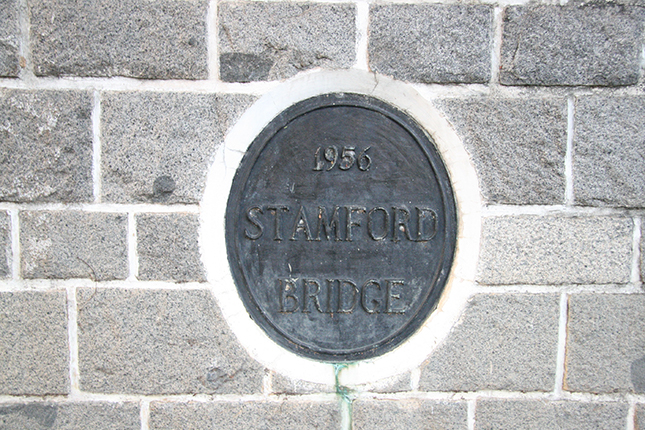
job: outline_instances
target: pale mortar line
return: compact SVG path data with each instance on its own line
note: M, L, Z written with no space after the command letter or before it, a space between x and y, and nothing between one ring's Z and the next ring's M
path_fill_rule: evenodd
M468 430L475 430L475 423L476 405L477 401L473 399L467 401L467 426Z
M628 412L626 419L626 430L635 430L636 410L636 406L635 402L631 401L630 400Z
M474 1L470 0L465 2L461 0L389 0L388 3L401 4L466 4L514 5L521 5L529 3L534 0L488 0ZM344 4L351 3L353 0L303 0L299 3L319 3ZM283 0L249 0L249 2L266 3L277 3L285 1ZM549 2L539 2L537 3L546 4L553 4Z
M134 213L130 212L128 215L128 235L127 239L128 249L128 259L129 273L127 281L137 281L137 277L139 273L139 263L137 249L137 241L136 222L136 218Z
M462 401L474 400L480 397L477 392L437 392L411 391L409 392L383 393L369 392L362 392L356 393L356 398L364 399L385 400L421 400L444 401L453 401L457 402Z
M540 206L500 205L490 205L482 208L482 216L486 217L524 215L537 215L544 216L553 215L576 216L637 216L643 213L642 209L604 208L573 206L570 207L561 205Z
M232 83L213 80L139 80L132 78L121 77L105 78L80 78L68 77L56 78L40 77L27 81L12 79L0 78L0 88L44 90L78 90L110 92L139 91L162 92L213 93L224 93L258 95L262 95L284 82L280 81L261 81L245 83ZM415 84L411 85L422 92L427 90L432 98L443 97L466 97L490 94L490 87L485 84ZM517 88L500 86L496 88L496 95L502 95L509 98L562 98L569 94L558 88ZM315 68L301 72L297 76L300 76L317 72L321 69ZM640 94L645 92L641 90Z
M150 407L150 401L146 400L147 399L142 399L140 403L140 414L141 430L149 430Z
M645 70L645 44L642 44L640 56L640 71L639 69L640 75L638 81L640 83L642 83L645 76L644 72ZM641 35L641 40L645 42L645 35Z
M141 80L123 77L103 78L85 78L63 77L59 78L39 77L26 80L20 79L0 78L0 88L17 89L48 90L79 90L107 92L132 91L171 92L204 93L223 93L256 95L260 96L282 84L282 81L261 81L246 83L233 83L210 80ZM555 98L564 99L572 95L577 96L593 95L606 96L640 96L645 95L645 87L637 86L614 88L582 88L569 89L554 87L531 87L495 86L495 96L507 98L538 99L551 99ZM445 97L469 97L475 95L485 95L490 93L490 86L483 84L408 84L416 88L428 88L429 94L435 94L430 98ZM300 76L313 73L317 73L320 69L315 68L297 74Z
M265 372L263 376L263 393L265 396L269 396L272 392L272 390L273 372L269 370L265 370Z
M506 6L507 5L523 5L528 3L532 0L495 0L467 1L465 2L461 0L390 0L386 3L393 4L477 4L484 4L497 6L498 5ZM345 0L321 0L322 3L337 3L342 4L348 2ZM264 2L268 3L285 1L283 0L249 0L252 2ZM305 0L304 3L310 2L319 3L319 0ZM547 5L551 3L543 3Z
M210 0L209 2L207 16L207 36L208 70L209 80L214 81L219 81L219 65L218 42L218 12L217 10L218 0Z
M565 294L586 293L609 294L630 294L643 293L639 289L630 284L573 284L551 285L537 284L533 285L529 284L507 285L487 285L475 284L472 288L472 294L506 294L511 293L518 294Z
M640 217L636 217L633 219L634 225L633 239L632 248L632 263L630 281L633 285L638 285L642 282L640 274L640 261L641 257L640 250L640 245L642 233L642 222Z
M12 208L7 210L10 217L11 227L11 275L13 281L19 281L21 278L21 272L20 268L21 266L20 231L19 210L15 208Z
M103 394L84 392L79 392L75 398L60 395L52 396L22 396L0 395L0 403L14 404L19 403L38 403L42 402L55 403L88 403L97 402L120 403L162 402L167 403L232 403L255 402L280 403L285 401L294 402L307 402L330 403L337 401L337 395L330 393L321 393L301 395L279 395L265 396L261 394L249 394L245 395L233 394L212 395L200 394L165 395L108 394Z
M554 389L554 395L558 398L562 396L564 384L567 336L568 318L568 294L564 293L560 296L559 316L558 339L556 362L556 369Z
M411 370L410 373L410 386L412 391L418 391L420 382L421 370L418 366L417 368Z
M368 393L357 393L356 397L361 399L392 400L407 400L411 399L422 400L455 401L486 400L534 400L551 401L558 400L585 403L620 402L624 402L634 396L633 395L627 396L621 393L599 394L563 392L561 397L554 396L553 392L526 392L484 390L473 392L419 392L379 393L370 392ZM637 402L644 396L640 396Z
M91 203L83 204L41 203L28 203L20 204L0 202L0 210L54 211L73 211L71 210L90 212L120 213L124 214L131 213L199 213L199 204L194 204L163 205L149 204L117 204L103 203L97 204Z
M101 103L100 91L94 91L93 98L92 122L93 136L93 155L92 162L93 190L94 203L98 204L101 203L101 143L100 138L101 134L100 129Z
M411 83L407 84L412 87L427 100L441 99L446 98L453 98L457 99L479 97L487 96L491 94L491 89L489 85L481 84L470 84L450 85L432 84Z
M22 81L26 83L34 80L35 78L33 71L33 63L29 41L30 41L30 29L29 8L27 0L19 0L18 7L18 16L20 36L20 41L19 54L24 60L25 67L20 67L20 72L19 74Z
M641 96L645 93L645 89L641 86L621 87L606 87L602 88L596 87L578 87L574 88L560 87L534 87L508 86L500 85L495 87L495 95L510 98L539 99L558 99L565 100L570 97L599 96L611 97L628 96Z
M65 279L61 280L53 279L6 280L0 281L0 291L4 292L19 291L45 291L59 289L65 289L69 287L106 289L130 289L153 290L177 290L188 291L197 290L211 291L210 284L196 282L180 283L161 281L140 281L118 280L112 281L96 282L90 279L76 278L74 279Z
M92 91L96 90L104 92L115 91L113 92L136 91L165 92L208 93L229 93L238 94L261 95L281 84L281 81L277 81L241 83L231 83L209 80L140 80L122 77L108 78L80 78L66 77L64 78L32 78L27 80L5 79L0 79L0 88L32 90L79 90Z
M571 95L567 100L567 134L565 158L564 162L565 188L565 204L568 206L573 206L575 202L574 198L573 175L573 150L574 128L574 122L575 108L574 99Z
M643 288L642 284L629 284L625 289L626 294L642 294L643 292Z
M237 395L236 394L212 395L201 394L165 395L105 394L83 392L79 392L78 396L72 400L67 396L36 396L0 395L0 403L23 403L44 402L61 403L84 402L140 402L144 400L150 402L181 403L218 403L260 401L275 403L286 401L317 402L337 402L337 395L333 393L321 393L294 395L272 395L267 397L263 394ZM605 394L577 393L564 392L562 398L555 399L552 392L477 391L479 392L422 392L380 393L368 392L356 393L355 397L360 399L403 400L411 399L422 400L458 401L481 400L544 400L549 401L558 400L585 403L599 403L634 402L638 404L645 404L645 396L619 393Z
M584 403L618 402L624 402L630 399L628 395L617 393L619 394L595 394L589 393L571 392L563 391L561 400L574 401Z
M317 4L321 3L332 4L337 4L342 5L351 4L355 2L355 0L299 0L298 3L310 3ZM248 2L253 3L283 3L285 0L248 0ZM226 0L222 0L225 1L229 2Z
M352 430L353 425L352 424L352 404L341 399L339 400L340 404L340 416L341 414L340 430Z
M491 85L499 85L499 73L501 61L502 28L504 10L502 7L496 6L493 12L493 39L491 49Z
M645 406L645 394L631 394L631 393L627 395L628 400L634 402L637 404L644 404Z
M614 97L625 96L645 96L645 87L639 86L612 88L592 88L538 87L507 86L501 85L477 84L430 84L408 83L429 100L437 98L467 98L491 95L495 97L512 100L517 99L566 101L569 97L598 96Z
M68 334L69 352L69 367L70 389L69 396L72 400L78 397L80 393L80 381L79 360L78 341L77 308L76 287L71 286L66 287L67 297Z
M353 68L361 70L369 71L369 55L368 51L369 31L369 13L370 5L369 1L359 0L356 3L356 62Z

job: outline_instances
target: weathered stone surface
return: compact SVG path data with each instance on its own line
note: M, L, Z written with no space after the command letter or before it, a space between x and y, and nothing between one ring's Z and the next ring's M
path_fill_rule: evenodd
M490 390L533 391L548 391L553 389L555 374L558 331L558 299L557 295L500 294L496 295L477 295L471 299L458 324L439 348L430 356L421 372L420 391L467 391Z
M35 430L75 430L79 429L108 430L112 429L137 430L141 428L138 405L133 403L98 403L85 402L81 403L48 403L0 404L0 428L10 430L26 429Z
M336 391L334 385L328 385L313 383L307 381L292 379L282 375L275 373L272 376L272 392L276 394L301 394L324 393L332 393ZM346 387L353 392L363 392L390 393L410 391L411 387L409 372L405 374L379 380L375 380L369 384Z
M563 204L565 196L564 164L566 147L567 119L566 101L557 99L515 99L511 100L479 98L475 99L446 99L438 103L463 140L472 157L479 176L482 195L486 203L505 204Z
M355 6L348 4L254 2L238 3L223 2L218 4L219 29L220 78L225 82L241 82L275 80L284 79L294 75L301 71L318 67L335 69L351 67L355 61L356 26L355 21Z
M198 241L199 227L199 216L195 214L148 214L137 216L137 249L139 261L139 268L138 279L145 280L170 280L182 282L193 281L205 281L205 273L201 261Z
M18 0L4 0L0 2L0 77L18 77L20 69L19 64L19 37L18 14Z
M155 402L151 404L150 419L150 430L172 430L180 428L184 430L212 429L225 430L254 429L274 429L289 430L312 429L340 429L340 415L338 402L320 402L289 400L268 402L246 402L184 403L167 403Z
M391 393L411 391L411 377L410 373L405 373L403 374L379 380L375 380L368 384L347 387L351 390L359 392Z
M615 402L609 403L585 403L569 401L548 401L534 400L530 401L508 400L483 400L477 402L475 421L477 430L493 430L504 428L523 430L541 430L545 429L574 430L600 429L607 430L624 430L628 408L628 404Z
M127 247L127 214L96 213L73 211L25 211L20 213L20 234L22 274L26 278L53 278L57 279L74 278L88 278L98 281L127 278L128 272Z
M273 373L272 377L271 392L278 394L301 394L324 393L331 393L335 392L335 387L331 385L327 385L309 382L307 381L292 379L276 373Z
M370 68L376 72L390 75L397 79L426 83L480 83L489 82L491 75L491 56L493 7L486 5L462 5L456 4L444 5L399 4L395 5L373 5L370 12L369 49Z
M150 79L203 79L208 77L206 27L208 2L204 0L158 0L154 1L136 0L79 2L71 0L53 2L45 0L30 0L31 47L35 75L40 76L84 76L101 77L121 76Z
M569 313L565 386L567 390L599 393L624 392L645 393L645 294L631 295L609 294L575 294L570 297L569 306Z
M69 352L67 338L66 296L64 291L50 291L46 292L0 292L0 364L0 393L14 395L32 395L65 394L69 391L68 372L68 362Z
M9 215L5 212L0 212L0 278L6 278L11 276L11 262L12 258L11 239L11 228Z
M466 402L455 402L411 399L401 400L365 400L361 399L353 402L353 430L363 430L400 429L404 430L413 429L423 429L462 430L467 429L467 407Z
M645 140L645 97L581 97L576 104L573 162L574 196L577 204L593 206L645 207Z
M42 91L0 90L0 201L25 202L75 202L90 201L92 197L92 145L91 100L87 93L72 91Z
M513 6L506 8L503 24L500 82L506 85L588 85L615 86L636 84L639 77L639 63L643 25L643 11L638 8L607 3L590 2L586 3L573 3L567 6Z
M630 279L633 223L629 218L604 217L506 216L485 218L483 223L482 240L477 279L481 284L582 284L627 283Z
M104 393L176 394L185 393L257 393L262 391L263 369L246 354L237 343L217 309L210 292L198 290L157 290L81 289L78 294L79 351L80 384L82 390Z
M641 429L645 428L645 405L640 404L642 405L637 405L636 412L636 429Z
M229 126L233 124L255 98L251 96L184 93L141 93L127 92L105 94L102 103L102 190L105 201L124 203L141 202L179 203L198 203L201 199L211 156L223 138Z

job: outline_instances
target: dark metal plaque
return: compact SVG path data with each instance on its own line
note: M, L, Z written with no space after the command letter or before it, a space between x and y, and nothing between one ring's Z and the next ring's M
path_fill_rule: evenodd
M448 174L432 141L409 116L379 100L363 95L338 93L315 97L298 103L278 115L252 143L235 176L226 212L226 238L229 263L240 295L251 317L279 344L303 356L328 361L351 361L381 355L400 344L417 330L436 305L449 275L453 259L457 230L455 203Z

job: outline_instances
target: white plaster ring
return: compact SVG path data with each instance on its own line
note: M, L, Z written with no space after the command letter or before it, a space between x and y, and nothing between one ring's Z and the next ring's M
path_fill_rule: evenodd
M437 308L414 335L398 347L384 355L350 364L341 374L341 383L348 385L368 384L417 368L447 335L460 316L467 300L472 295L479 247L481 224L481 199L475 169L457 134L437 109L411 86L385 77L357 70L315 71L303 74L276 87L264 95L248 109L230 131L223 144L218 149L208 175L201 211L200 247L210 286L219 304L224 317L241 344L253 358L269 369L291 378L329 385L334 385L334 370L332 365L299 356L277 345L251 320L237 292L228 264L224 231L226 206L233 178L244 154L255 138L274 117L293 104L311 97L332 92L350 92L369 95L382 100L405 112L417 121L434 139L451 179L456 202L459 229L455 257L451 273Z

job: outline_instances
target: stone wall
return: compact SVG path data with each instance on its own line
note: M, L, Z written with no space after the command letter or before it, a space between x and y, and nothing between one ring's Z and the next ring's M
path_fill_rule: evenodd
M645 205L645 94L643 90L643 2L529 3L502 0L478 3L382 2L247 2L188 0L60 1L0 0L0 361L0 429L149 429L262 428L631 429L645 428L645 308L642 221ZM248 354L231 329L210 282L220 274L206 271L200 245L201 204L208 172L232 127L263 95L280 90L292 80L340 69L370 72L374 80L391 78L419 93L452 124L476 171L481 199L481 247L467 302L446 337L431 349L423 365L361 385L343 384L341 367L335 368L340 378L325 385L278 371Z

